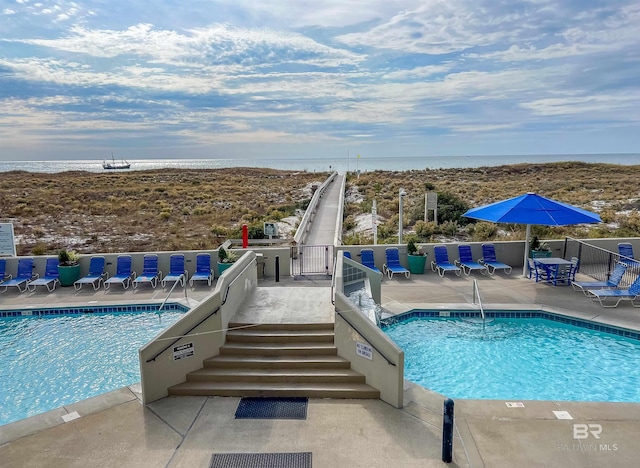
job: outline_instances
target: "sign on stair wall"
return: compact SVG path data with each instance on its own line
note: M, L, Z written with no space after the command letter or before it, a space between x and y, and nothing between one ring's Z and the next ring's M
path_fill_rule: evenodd
M372 360L373 358L373 348L363 343L359 342L356 341L356 351L357 355L361 356L367 359Z

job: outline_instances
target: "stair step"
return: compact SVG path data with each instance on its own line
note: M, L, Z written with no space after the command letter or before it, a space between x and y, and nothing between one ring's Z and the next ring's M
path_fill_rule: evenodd
M204 368L187 374L187 382L198 381L225 382L251 382L264 384L269 383L313 383L317 382L334 383L365 383L365 377L351 369L343 368L320 369L316 368L273 369L255 368Z
M252 397L294 397L331 398L378 399L381 392L366 384L316 383L295 384L281 383L251 383L245 382L241 383L235 382L185 382L168 388L169 395L178 396L186 395L203 396L229 396Z
M226 339L227 342L275 342L279 343L296 342L325 342L334 343L334 334L333 330L317 330L313 329L307 330L288 329L284 330L244 329L240 329L227 332Z
M291 368L350 368L350 362L342 357L335 355L299 355L271 356L244 354L239 355L227 354L213 357L204 360L204 366L207 368L230 368L237 367L241 368L256 367L276 369Z
M230 322L228 327L231 331L240 330L285 330L334 330L334 325L332 322L310 323L285 323L271 324L273 323L255 324Z
M231 354L247 354L272 356L297 354L308 355L312 354L317 355L333 355L337 354L337 348L331 343L302 342L290 343L246 343L226 342L220 349L220 355Z

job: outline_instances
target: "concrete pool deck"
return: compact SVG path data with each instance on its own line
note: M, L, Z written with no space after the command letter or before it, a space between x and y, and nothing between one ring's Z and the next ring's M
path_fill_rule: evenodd
M441 445L443 396L406 382L403 409L396 409L379 400L340 400L310 399L306 420L235 420L234 415L239 397L176 397L162 399L145 407L141 404L138 384L8 425L0 426L0 458L3 467L56 466L207 467L212 453L312 452L314 467L412 467L447 466L441 459ZM605 403L546 401L455 400L454 462L448 466L472 467L552 466L573 467L637 466L640 455L640 403ZM570 287L548 285L521 278L515 271L509 276L440 277L432 273L383 280L381 305L393 314L421 308L455 309L469 307L472 296L472 278L476 278L485 308L533 309L541 307L606 324L640 330L640 311L623 302L617 309L604 309ZM162 301L167 293L155 289L95 291L88 289L79 293L64 287L52 293L19 294L11 291L0 296L0 308L81 304L91 301L110 303ZM318 294L330 297L330 281L284 279L279 284L269 278L258 283L259 288L280 287L319 287ZM210 292L209 287L189 288L188 301L198 301ZM170 297L184 301L184 294L179 290Z

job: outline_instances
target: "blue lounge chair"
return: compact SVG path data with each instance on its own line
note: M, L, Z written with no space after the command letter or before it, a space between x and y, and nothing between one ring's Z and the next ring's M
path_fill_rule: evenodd
M628 265L622 262L618 262L609 276L608 280L604 281L600 281L580 282L572 281L573 288L577 291L581 291L588 296L588 290L603 289L613 289L617 288L627 269Z
M431 263L431 267L432 271L437 272L442 278L447 271L451 271L460 277L462 269L457 266L449 262L448 255L447 247L443 245L434 246L434 255L435 259Z
M385 250L386 262L383 266L383 270L391 280L395 273L404 274L406 278L410 278L410 271L404 267L400 263L399 256L399 252L398 248L387 248Z
M132 257L129 255L121 255L117 257L116 274L104 281L104 288L108 290L111 284L121 284L125 290L131 285L137 274L132 269Z
M30 291L35 291L37 286L45 286L49 292L52 292L59 283L59 279L58 266L59 262L58 258L47 258L45 268L45 273L43 277L40 277L29 282L27 286Z
M511 274L512 268L510 265L497 261L494 244L482 244L482 248L483 258L478 261L487 267L487 271L490 275L494 274L496 270L503 270L507 274Z
M12 278L12 275L6 273L6 259L2 258L0 258L0 283L1 283L6 280Z
M158 255L154 254L145 254L143 260L143 269L142 273L133 280L133 287L134 289L139 285L143 283L149 283L153 289L158 284L161 273L158 268Z
M38 275L33 273L33 258L22 258L18 260L16 277L3 281L0 286L4 288L2 291L3 293L7 291L8 287L16 287L18 291L23 292L27 290L29 282L38 277Z
M640 260L635 259L632 244L628 243L618 243L618 249L620 257L619 261L626 264L631 267L638 268L640 267Z
M343 256L350 259L352 258L351 255L350 251L343 250L345 251L341 251L343 252Z
M465 275L469 275L473 271L480 271L483 275L487 274L488 270L486 266L478 262L474 261L472 255L471 246L467 244L459 244L458 247L459 255L459 259L453 262L462 269Z
M610 308L617 307L620 302L624 300L630 300L634 307L640 307L640 302L636 303L636 301L640 301L640 276L638 276L628 289L616 289L588 290L588 295L594 299L599 301L602 307ZM617 301L613 304L609 302L605 305L606 299L612 299Z
M201 253L196 255L196 269L194 273L191 277L189 281L190 285L193 286L195 281L206 281L209 287L211 285L214 277L214 273L211 267L211 255L207 253Z
M108 278L108 273L104 271L105 265L105 257L101 256L95 256L90 258L89 270L87 275L74 282L74 287L76 291L80 290L84 284L93 284L94 291L100 288L102 282Z
M184 266L185 262L184 255L182 254L172 254L170 257L170 270L168 274L162 279L161 283L163 288L166 287L166 283L179 282L184 287L186 283L187 272Z
M360 252L361 260L361 264L373 270L378 273L382 273L375 265L374 255L374 251L371 249L362 249Z

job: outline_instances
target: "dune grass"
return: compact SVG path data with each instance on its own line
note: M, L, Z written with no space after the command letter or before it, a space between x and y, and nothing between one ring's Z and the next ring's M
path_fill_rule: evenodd
M209 170L169 169L120 173L67 172L54 174L42 174L19 171L0 173L0 222L13 222L19 255L54 254L63 247L81 253L95 253L213 249L229 238L241 238L241 224L248 224L252 237L260 236L263 221L277 221L305 208L312 194L310 187L320 185L330 174L255 168L228 168ZM460 216L466 209L519 195L530 191L600 213L604 224L556 228L536 226L533 231L541 238L558 238L568 235L579 237L640 237L640 167L568 162L544 164L523 164L495 167L402 171L374 171L348 176L343 240L347 243L372 243L371 231L357 231L358 219L369 214L374 198L381 220L378 230L378 242L397 242L399 188L405 188L403 224L408 235L417 241L524 239L523 226L471 222ZM439 224L424 221L424 194L428 191L439 192Z

